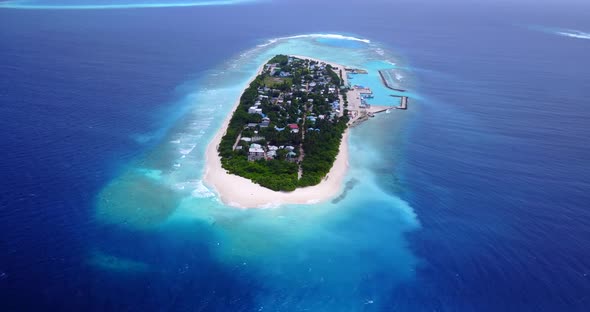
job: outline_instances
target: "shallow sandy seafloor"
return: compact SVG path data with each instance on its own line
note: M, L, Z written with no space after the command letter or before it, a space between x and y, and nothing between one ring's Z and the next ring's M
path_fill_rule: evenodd
M250 78L261 64L276 54L297 54L368 70L370 75L356 75L350 83L372 87L376 97L369 102L377 105L395 104L390 91L381 84L377 69L396 69L396 58L380 46L367 40L337 35L307 35L272 40L243 53L210 72L187 98L188 113L172 126L159 144L122 170L98 195L96 201L96 216L99 221L136 231L166 231L192 224L207 227L216 241L211 243L219 261L228 265L246 265L259 271L267 287L273 289L284 283L326 287L346 297L370 275L386 273L392 281L411 278L417 261L406 246L404 234L420 226L416 217L406 202L395 196L389 183L383 184L384 174L388 181L395 181L394 169L400 158L390 154L392 138L405 123L404 111L381 115L349 131L349 168L342 182L342 191L326 201L315 204L270 206L265 209L241 209L225 206L203 182L206 149ZM411 87L411 75L400 69L399 76ZM272 306L275 299L261 295L260 301ZM373 299L383 290L369 296Z

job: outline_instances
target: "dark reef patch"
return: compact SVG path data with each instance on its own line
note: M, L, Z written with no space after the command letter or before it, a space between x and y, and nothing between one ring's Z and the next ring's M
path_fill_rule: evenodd
M332 203L335 204L339 203L341 201L346 197L348 192L352 190L359 182L359 180L355 178L353 178L351 179L345 183L345 186L343 192L337 197L332 200Z

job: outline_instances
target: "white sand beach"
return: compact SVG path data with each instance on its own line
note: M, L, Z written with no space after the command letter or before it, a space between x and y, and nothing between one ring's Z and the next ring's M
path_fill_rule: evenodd
M209 144L206 151L206 166L203 180L205 184L216 192L224 204L240 208L269 208L287 204L312 204L328 200L336 196L341 192L343 185L343 180L346 174L348 166L348 129L344 134L340 146L339 153L330 171L320 184L313 186L297 189L291 192L280 192L271 190L254 183L250 180L236 175L230 174L222 168L221 161L217 148L226 130L233 113L239 104L239 97L232 110L213 139ZM247 84L246 88L254 80L264 67L265 62ZM324 61L302 56L294 56L294 57L319 61ZM335 67L344 68L344 66L327 62Z

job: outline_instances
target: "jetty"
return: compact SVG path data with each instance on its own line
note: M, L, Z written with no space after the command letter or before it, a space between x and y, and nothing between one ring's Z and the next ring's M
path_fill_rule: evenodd
M368 74L368 71L363 69L353 68L345 68L345 70L347 73L356 74Z
M405 89L401 89L391 85L389 81L387 80L383 70L378 70L379 73L382 81L385 86L386 87L392 90L400 92L404 92L406 91Z
M408 96L400 95L389 95L392 97L400 98L400 105L394 108L398 109L402 109L406 111L409 99L409 97Z
M380 76L383 84L386 88L399 92L406 92L406 90L392 85L386 77L386 75L385 70L378 70ZM408 100L409 100L408 96L402 95L393 94L392 97L399 97L400 99L400 105L394 108L399 109L406 110L408 105Z
M402 96L401 98L401 102L399 107L396 108L401 109L405 110L407 109L408 97L406 96Z

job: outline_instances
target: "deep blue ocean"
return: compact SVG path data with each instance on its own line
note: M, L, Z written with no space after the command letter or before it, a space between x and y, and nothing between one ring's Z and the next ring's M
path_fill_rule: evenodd
M0 9L0 307L3 311L588 311L590 296L590 4L581 2L529 2L415 1L268 1L206 6L90 10ZM187 116L205 107L194 92L214 87L215 70L230 69L233 61L249 57L247 51L280 37L328 32L372 40L396 57L415 96L408 111L380 116L351 132L351 146L356 153L371 150L371 161L360 161L347 184L351 190L345 203L268 209L264 212L223 210L201 197L196 205L185 202L164 217L155 216L136 228L125 222L104 221L97 213L97 203L110 184L136 164L163 162L160 147L190 121ZM204 143L221 123L215 120L230 113L230 103L212 111L212 125L202 132ZM197 143L193 163L201 165L203 151ZM325 38L317 41L327 46L337 44ZM347 48L354 49L360 42L350 41ZM287 227L275 222L282 217Z

